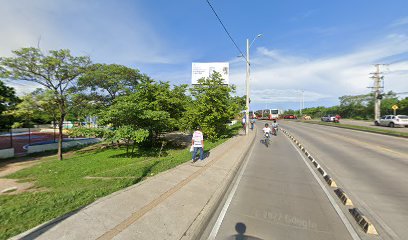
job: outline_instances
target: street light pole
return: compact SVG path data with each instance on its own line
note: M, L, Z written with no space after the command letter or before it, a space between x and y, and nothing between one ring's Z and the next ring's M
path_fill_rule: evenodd
M245 134L247 135L249 130L249 96L250 92L249 88L250 86L249 82L250 76L250 68L249 51L250 47L249 43L249 39L247 39L246 46L247 44L246 55L246 109L245 114L246 114L245 118L246 122Z
M247 39L246 44L246 102L245 121L246 121L245 134L248 135L249 127L249 121L250 101L249 103L250 97L250 57L249 59L250 54L249 52L250 48L254 42L257 38L262 36L262 34L258 34L252 41L250 45L249 40L250 39Z

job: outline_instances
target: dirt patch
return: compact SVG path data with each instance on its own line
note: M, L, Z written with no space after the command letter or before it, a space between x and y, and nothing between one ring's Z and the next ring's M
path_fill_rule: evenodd
M35 190L33 189L34 183L32 182L17 182L17 180L13 179L8 179L0 178L0 195L5 195L18 194L23 192ZM11 191L6 192L2 192L6 190L8 189Z
M0 163L0 177L3 177L7 175L11 174L20 170L26 168L33 166L41 162L41 159L39 158L22 158L20 159L15 159L8 161L7 161Z
M170 132L172 133L167 133L163 136L166 140L171 142L175 145L183 147L186 147L190 145L191 143L191 134L187 134L182 132Z

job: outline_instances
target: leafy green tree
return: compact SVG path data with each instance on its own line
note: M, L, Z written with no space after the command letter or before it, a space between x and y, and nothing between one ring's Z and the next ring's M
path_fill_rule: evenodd
M34 91L22 97L20 103L16 105L15 109L9 112L18 119L23 122L23 126L27 127L31 127L32 123L49 123L52 121L56 121L58 110L54 97L53 93L48 90L39 88Z
M149 137L149 133L147 130L143 129L134 129L133 127L129 126L122 126L115 130L111 140L116 141L121 141L125 142L126 146L126 153L129 154L129 148L131 145L131 156L133 157L134 150L136 145L143 143Z
M397 105L399 106L399 109L397 111L398 114L408 115L408 97L405 98L400 100Z
M399 103L397 96L394 92L391 91L384 95L384 96L381 102L381 115L384 115L393 114L393 111L392 106L394 105L398 105L398 101Z
M374 105L374 95L372 94L366 94L364 95L360 95L352 96L348 95L340 97L339 113L342 117L347 118L367 119L371 117L373 110L369 107Z
M238 97L231 97L235 90L234 86L223 85L223 79L219 73L215 72L210 78L200 79L197 85L191 88L190 92L194 99L188 107L183 120L185 130L186 129L192 129L199 125L201 126L205 135L211 140L216 139L227 133L227 121L235 117L244 107L242 98Z
M82 96L87 96L89 101L93 100L95 106L105 107L111 105L116 97L135 91L137 86L141 80L148 78L147 76L140 73L139 70L126 67L126 66L114 64L94 64L89 67L85 74L79 78L77 89L86 93Z
M134 129L146 129L149 133L148 142L150 146L154 144L154 140L158 138L161 133L173 130L179 128L179 121L185 110L189 97L185 95L186 85L176 86L172 89L168 83L164 82L156 82L150 79L145 79L137 85L134 93L117 97L111 106L101 112L100 117L101 124L109 124L116 128L124 126L128 126Z
M91 63L90 58L86 56L75 57L71 55L69 50L50 50L47 55L37 48L23 48L18 50L13 51L14 56L10 57L0 58L0 66L4 75L10 79L30 81L41 85L47 89L53 92L54 98L58 107L58 121L59 133L58 156L61 161L62 159L62 134L63 122L66 115L68 89L72 83L78 79L86 70Z
M10 127L13 120L12 116L11 115L6 113L7 110L10 110L14 108L16 104L20 101L18 97L16 96L14 88L6 86L3 81L0 80L0 129L3 128L8 128Z

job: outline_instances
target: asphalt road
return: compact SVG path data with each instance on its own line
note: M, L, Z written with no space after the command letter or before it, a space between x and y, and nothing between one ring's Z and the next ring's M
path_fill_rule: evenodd
M404 127L394 127L394 128L383 126L375 126L374 122L372 121L355 120L347 119L341 119L340 122L340 124L347 124L361 126L371 127L380 129L389 130L408 133L408 128Z
M202 239L311 239L315 240L342 239L359 239L354 227L343 208L330 192L330 187L325 186L302 155L283 133L279 131L278 136L272 137L270 146L267 147L260 141L262 137L261 130L263 123L259 122L257 126L258 135L255 143L223 202L205 231ZM297 126L290 124L291 128L297 128Z
M380 239L408 239L408 139L350 130L318 125L307 124L296 122L282 121L281 125L297 138L314 157L346 192L351 198L354 204L366 214L374 224L378 231Z

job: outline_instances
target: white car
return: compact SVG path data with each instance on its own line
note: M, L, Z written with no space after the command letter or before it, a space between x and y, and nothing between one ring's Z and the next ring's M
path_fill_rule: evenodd
M374 123L377 126L385 126L394 127L398 126L405 127L403 126L408 127L408 116L406 115L387 115L383 116L379 119L375 120Z
M321 117L321 121L328 122L339 122L339 120L336 116L332 115L329 115Z

